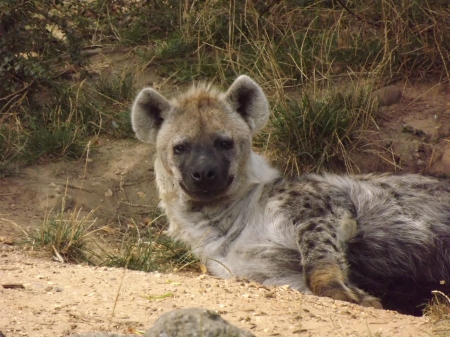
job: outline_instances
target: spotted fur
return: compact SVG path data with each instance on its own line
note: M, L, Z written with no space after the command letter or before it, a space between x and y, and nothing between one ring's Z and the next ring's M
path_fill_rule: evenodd
M290 180L284 178L251 148L252 135L264 126L269 116L267 100L261 88L247 76L240 76L225 93L203 84L194 87L178 98L168 100L151 88L144 89L137 97L132 110L132 123L138 139L156 144L157 156L155 170L162 206L170 220L169 232L172 237L187 244L198 257L202 259L211 273L222 278L237 276L245 277L267 285L288 285L300 291L379 308L384 307L408 313L418 313L421 305L431 296L431 290L448 290L445 284L450 282L450 185L448 181L417 175L357 175L309 174Z

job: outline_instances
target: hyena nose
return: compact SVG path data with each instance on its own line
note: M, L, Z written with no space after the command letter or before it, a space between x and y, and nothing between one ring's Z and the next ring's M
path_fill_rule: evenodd
M217 168L213 167L211 168L206 168L202 169L194 170L191 172L191 176L194 181L198 183L209 182L210 182L214 181L217 176Z

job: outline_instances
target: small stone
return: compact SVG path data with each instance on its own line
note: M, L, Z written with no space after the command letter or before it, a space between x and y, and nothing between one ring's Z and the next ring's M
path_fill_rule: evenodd
M396 86L395 85L391 85L376 90L371 93L370 97L374 99L377 99L378 102L380 107L383 106L390 106L394 104L399 102L402 97L402 93L400 89Z
M113 193L111 189L108 189L105 193L105 197L112 197L113 195Z
M66 194L57 199L57 200L55 203L55 209L59 211L66 211L73 208L74 207L76 203L74 199L71 195Z
M275 296L274 292L268 291L270 292L268 292L263 295L267 298L271 298L275 297Z

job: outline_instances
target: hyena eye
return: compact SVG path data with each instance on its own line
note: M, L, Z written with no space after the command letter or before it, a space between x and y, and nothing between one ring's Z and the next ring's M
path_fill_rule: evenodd
M229 139L231 140L220 140L218 141L218 145L221 149L228 150L232 149L234 147L234 143L233 140Z
M173 147L174 154L179 154L177 155L184 153L186 150L186 146L184 145L177 145Z

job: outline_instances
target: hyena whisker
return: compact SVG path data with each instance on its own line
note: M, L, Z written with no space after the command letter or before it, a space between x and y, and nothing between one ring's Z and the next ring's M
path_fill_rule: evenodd
M268 285L288 285L300 291L377 308L385 307L408 313L420 313L417 307L432 298L431 290L449 292L450 270L450 181L419 175L357 175L309 174L293 179L286 179L252 148L252 138L266 123L270 115L268 102L261 88L248 76L239 76L224 93L210 85L199 84L178 97L168 100L154 89L146 88L139 93L133 105L131 116L134 131L140 140L156 145L155 175L161 201L160 205L169 219L168 233L174 238L184 242L205 264L210 273L223 278L242 277Z

